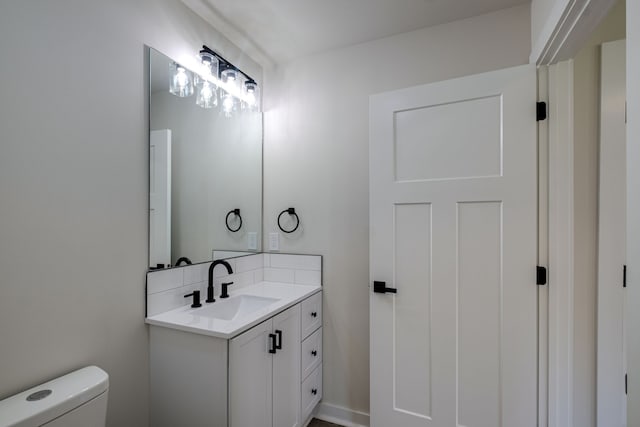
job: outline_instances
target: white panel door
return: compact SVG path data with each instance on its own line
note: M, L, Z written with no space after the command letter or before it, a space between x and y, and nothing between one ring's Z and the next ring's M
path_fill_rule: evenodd
M455 427L534 427L537 423L537 292L535 278L537 252L536 133L536 67L523 66L371 96L370 109L370 260L372 281L381 281L398 293L371 293L371 427Z
M300 346L301 336L300 303L273 318L273 331L276 335L277 344L276 352L273 356L273 427L298 427L302 425L300 410Z
M272 419L272 354L268 351L273 350L270 335L272 331L272 321L268 320L254 327L248 331L230 340L229 347L229 427L250 427L261 426L270 427Z
M626 45L624 40L603 44L601 58L600 160L599 197L598 280L597 385L597 418L599 427L617 427L626 426L626 397L624 387L625 366L624 361L624 309L623 266L626 261L626 136L625 114L626 102L625 85L626 66L625 55Z
M161 264L167 265L171 263L171 129L151 131L150 136L150 210L149 214L150 220L150 266Z

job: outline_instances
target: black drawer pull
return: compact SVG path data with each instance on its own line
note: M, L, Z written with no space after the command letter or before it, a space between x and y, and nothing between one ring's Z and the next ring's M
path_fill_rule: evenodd
M311 391L311 392L313 395L317 395L318 391L316 388L313 388Z
M312 350L311 353L315 358L317 356L317 352L316 350Z
M276 353L276 335L274 334L269 334L269 336L271 343L271 348L269 349L269 353L274 354Z
M275 347L277 350L281 350L282 348L282 331L280 330L276 330L275 332L277 336L277 342L275 346Z
M317 318L318 314L318 313L314 311L315 312L312 312L310 313L311 317Z

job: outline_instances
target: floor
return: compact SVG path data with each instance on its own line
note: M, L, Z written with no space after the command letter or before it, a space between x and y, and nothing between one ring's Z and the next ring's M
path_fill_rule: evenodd
M323 421L317 419L313 419L308 426L309 427L340 427L339 425Z

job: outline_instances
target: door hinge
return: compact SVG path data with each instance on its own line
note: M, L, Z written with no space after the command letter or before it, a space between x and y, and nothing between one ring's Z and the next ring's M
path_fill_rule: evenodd
M625 264L623 267L623 287L627 288L627 267Z
M536 281L537 285L546 285L547 283L547 271L546 267L538 266L537 267Z
M546 102L537 102L536 105L536 120L538 121L542 121L546 119L547 119L547 106Z

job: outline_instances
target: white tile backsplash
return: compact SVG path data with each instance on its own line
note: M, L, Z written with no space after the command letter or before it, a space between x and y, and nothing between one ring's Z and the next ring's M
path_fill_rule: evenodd
M216 266L214 273L214 280L215 298L219 298L221 282L235 282L229 287L230 291L264 281L309 285L321 285L322 280L321 267L321 256L312 255L266 254L256 254L227 260L235 273L229 275L224 266ZM206 291L208 284L208 271L211 263L203 263L164 270L147 272L147 316L151 316L189 304L192 300L183 296L195 290L201 290L201 301L206 300Z
M184 272L184 285L188 285L190 284L197 283L208 280L208 272L210 263L202 263L183 268Z
M153 294L165 291L179 287L183 285L183 268L175 268L173 269L161 270L148 273L147 288L147 294Z
M321 271L321 257L312 255L300 255L278 254L270 254L270 258L269 267L297 270L308 270Z
M295 275L294 270L287 269L265 268L264 271L264 281L272 282L293 283L295 282Z
M257 283L264 281L264 270L262 267L261 269L255 270L254 273L254 282Z
M237 258L235 261L235 265L234 272L239 273L245 272L258 269L262 269L264 266L263 257L258 255L259 256L249 256Z
M321 285L321 271L303 270L294 270L294 281L296 284L309 285Z
M177 288L162 292L148 295L147 298L147 316L151 316L185 305L192 303L192 297L186 298L184 296L200 288L198 284L178 287ZM203 295L201 292L201 299L204 299L202 295ZM206 299L206 294L204 296Z

